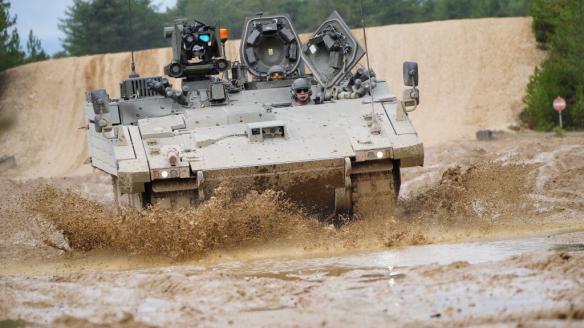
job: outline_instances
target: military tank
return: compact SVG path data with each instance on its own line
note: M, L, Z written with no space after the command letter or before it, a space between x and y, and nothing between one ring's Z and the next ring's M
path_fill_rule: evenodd
M173 88L164 76L140 77L134 72L120 84L120 98L111 100L105 89L88 91L85 109L91 165L111 175L118 206L143 207L154 205L172 207L196 206L213 195L215 190L224 180L246 189L284 191L288 197L309 211L324 216L340 213L355 213L374 206L394 207L400 188L400 167L423 166L423 146L408 116L419 104L418 65L412 62L404 62L404 83L407 87L399 98L390 93L388 83L376 77L374 71L357 65L366 52L337 12L333 12L303 44L287 15L260 15L246 18L241 39L239 61L229 61L224 54L229 32L196 20L176 20L173 25L164 29L164 36L171 40L173 59L164 69L165 74L181 82L180 88ZM309 101L299 106L295 102L293 85L300 77L309 88ZM278 68L279 78L270 78L274 67Z

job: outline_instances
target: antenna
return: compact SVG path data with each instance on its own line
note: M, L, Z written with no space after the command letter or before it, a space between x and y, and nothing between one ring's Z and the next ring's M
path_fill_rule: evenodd
M129 75L129 78L135 78L139 77L139 73L138 75L135 68L134 49L133 44L132 39L133 41L132 22L132 18L131 1L133 0L128 0L128 11L129 15L128 20L128 27L129 35L128 40L130 45L131 53L131 71Z
M370 65L368 47L367 42L367 38L364 19L363 2L363 0L360 0L361 22L363 32L365 47L366 56L366 60L369 77L369 93L371 97L372 111L373 109L373 99L371 83L371 78L372 80Z
M371 132L373 134L380 134L380 129L377 117L375 113L374 99L372 93L372 79L373 79L371 70L370 65L368 47L367 42L367 38L364 20L363 1L364 0L360 0L361 22L363 33L365 46L367 67L368 71L369 78L368 85L369 92L371 99L370 101L371 105L371 121L372 119Z

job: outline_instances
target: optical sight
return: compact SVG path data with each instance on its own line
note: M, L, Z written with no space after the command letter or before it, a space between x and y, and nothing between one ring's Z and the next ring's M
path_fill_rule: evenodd
M165 37L171 39L173 54L172 62L164 68L166 74L172 77L177 78L185 77L190 78L202 77L210 75L214 75L226 70L230 67L230 63L225 59L224 50L224 44L227 39L220 36L218 29L197 20L189 21L183 19L176 20L173 26L165 28Z

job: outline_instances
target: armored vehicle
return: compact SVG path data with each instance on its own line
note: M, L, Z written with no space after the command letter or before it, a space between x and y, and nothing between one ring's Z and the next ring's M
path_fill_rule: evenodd
M136 74L121 82L120 99L111 99L104 89L88 91L85 109L91 165L112 175L116 200L120 206L140 207L157 204L167 207L195 206L212 196L216 187L225 180L242 188L258 190L280 190L307 210L325 216L337 213L358 212L373 206L394 206L400 187L400 168L423 165L423 146L408 116L408 112L415 109L419 102L417 63L404 62L404 82L407 87L399 99L390 93L388 83L376 77L374 71L358 65L366 52L339 15L334 11L305 43L301 42L288 15L254 16L245 20L241 41L239 61L228 61L224 51L229 32L198 21L177 20L163 31L171 41L174 58L164 69L165 74L182 82L175 90L164 76L140 77ZM295 92L308 94L300 103Z

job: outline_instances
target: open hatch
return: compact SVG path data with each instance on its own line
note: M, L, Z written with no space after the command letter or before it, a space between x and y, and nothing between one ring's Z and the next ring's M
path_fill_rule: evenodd
M309 40L304 44L301 55L305 63L310 69L321 85L328 89L336 85L358 62L365 54L364 48L359 44L349 28L338 13L335 10L319 27Z
M263 77L267 76L268 70L273 66L279 65L285 70L287 75L290 75L297 70L301 62L300 57L300 48L301 44L288 15L275 15L273 16L264 16L248 17L245 21L240 49L240 57L243 63L247 65L250 73L257 77Z

